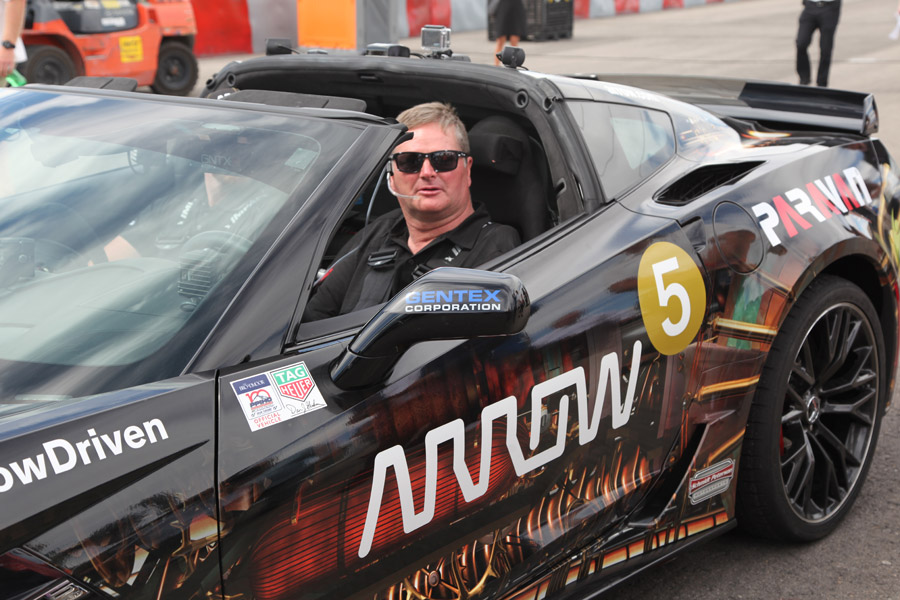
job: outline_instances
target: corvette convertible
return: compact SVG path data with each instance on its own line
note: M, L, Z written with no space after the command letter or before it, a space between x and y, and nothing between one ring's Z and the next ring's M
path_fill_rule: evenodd
M275 43L270 55L230 64L208 81L201 99L136 94L133 82L82 77L65 86L30 85L0 94L0 599L495 599L592 598L696 542L736 527L790 542L814 541L836 530L863 486L897 374L900 185L896 165L877 136L878 110L870 94L728 79L539 74L521 68L522 54L508 48L502 67L473 64L443 48L419 54L398 46L374 45L366 55L287 54ZM426 272L388 302L332 318L303 320L304 308L344 245L395 205L384 166L409 133L394 117L407 107L434 99L452 103L470 131L473 200L520 233L521 244L476 269L442 267Z

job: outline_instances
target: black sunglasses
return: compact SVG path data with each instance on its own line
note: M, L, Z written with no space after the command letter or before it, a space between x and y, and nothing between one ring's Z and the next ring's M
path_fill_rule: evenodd
M391 158L400 172L411 174L420 172L426 158L428 159L433 169L437 172L446 172L451 171L457 168L459 158L463 158L469 156L465 152L450 150L442 150L428 153L412 152L402 152L393 154Z

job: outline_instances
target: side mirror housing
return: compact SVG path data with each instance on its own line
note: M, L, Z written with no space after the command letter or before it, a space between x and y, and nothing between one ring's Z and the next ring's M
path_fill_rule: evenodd
M509 274L447 267L433 270L406 287L386 304L361 330L331 368L332 379L341 389L356 389L371 386L383 380L403 353L413 345L422 341L461 339L476 337L512 335L524 329L530 315L530 301L525 287L517 277Z

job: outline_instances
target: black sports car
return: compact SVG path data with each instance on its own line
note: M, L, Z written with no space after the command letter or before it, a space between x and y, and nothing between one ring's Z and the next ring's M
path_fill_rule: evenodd
M853 506L874 456L880 424L892 393L898 358L898 255L900 196L896 165L878 139L875 101L866 94L733 80L542 75L525 70L472 64L441 49L417 58L397 46L377 46L366 56L275 55L230 64L208 82L204 99L134 94L122 80L79 79L68 86L29 86L0 92L0 598L445 599L590 598L689 544L739 525L763 536L812 541L830 533ZM472 195L497 221L517 228L522 244L477 269L439 268L424 274L387 303L329 319L303 322L303 309L344 244L397 202L385 187L384 165L407 131L393 119L401 110L431 99L452 103L469 129L473 155Z

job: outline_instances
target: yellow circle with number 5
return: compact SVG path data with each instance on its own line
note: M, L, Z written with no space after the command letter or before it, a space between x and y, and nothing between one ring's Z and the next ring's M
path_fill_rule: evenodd
M647 248L640 261L638 277L638 292L643 321L651 342L664 355L674 355L688 346L699 331L706 308L706 293L702 273L692 257L680 247L668 242L657 242Z

